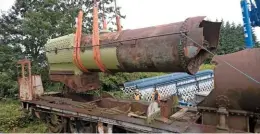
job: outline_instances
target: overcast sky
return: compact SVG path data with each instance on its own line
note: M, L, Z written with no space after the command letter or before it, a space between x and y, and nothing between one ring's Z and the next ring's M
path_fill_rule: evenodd
M240 5L240 0L117 0L118 6L122 7L121 13L126 15L126 19L122 20L122 24L125 29L131 29L157 25L185 20L187 17L198 16L206 16L212 20L219 19L223 19L226 21L230 21L242 24L242 15ZM0 5L0 10L5 10L9 9L12 4L13 4L14 0L0 0L1 4ZM260 39L260 27L255 29L259 41Z

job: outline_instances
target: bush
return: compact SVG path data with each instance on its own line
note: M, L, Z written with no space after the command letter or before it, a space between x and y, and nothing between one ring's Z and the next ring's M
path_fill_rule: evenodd
M139 79L147 78L155 76L157 76L165 74L166 73L142 73L139 72L135 73L117 73L113 75L103 74L105 73L100 73L100 79L102 83L102 90L108 91L112 91L119 90L120 86L121 85L126 82L129 81L131 81Z
M47 129L45 125L37 119L24 113L24 112L19 109L20 105L19 101L17 100L13 100L7 99L5 100L1 100L0 103L1 107L0 108L0 131L3 132L7 133L24 132L24 133L35 132L42 133L46 132Z

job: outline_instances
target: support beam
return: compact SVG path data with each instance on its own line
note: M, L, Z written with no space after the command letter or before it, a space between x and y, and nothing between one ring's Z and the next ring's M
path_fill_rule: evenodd
M100 134L104 134L104 130L103 123L102 122L98 122L98 133Z
M106 133L111 134L113 133L113 125L109 124L107 124L108 132Z

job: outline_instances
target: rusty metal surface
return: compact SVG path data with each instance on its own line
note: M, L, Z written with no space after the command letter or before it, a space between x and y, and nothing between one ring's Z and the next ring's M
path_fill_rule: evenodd
M259 60L260 58L260 48L255 48L253 49L248 49L234 53L220 56L216 56L213 58L213 62L218 64L217 65L214 72L214 79L215 89L197 106L216 108L220 106L225 107L229 110L240 110L252 112L259 113L260 104L256 102L260 102L260 84L253 81L244 75L237 71L221 61L221 59L224 60L243 72L255 79L255 80L260 81L260 73L258 73L260 64Z
M203 101L198 104L198 110L202 111L202 119L203 124L208 125L218 125L219 115L214 112L220 107L225 107L230 114L227 118L227 126L231 129L235 129L248 132L249 130L249 113L254 114L260 114L260 103L256 103L260 101L260 84L247 77L250 76L257 81L260 81L260 75L258 72L260 64L259 62L260 56L260 48L255 48L253 49L248 49L240 51L235 53L224 55L219 56L215 56L212 61L213 63L217 64L214 70L214 83L215 87L212 91ZM231 67L227 64L223 62L223 60L227 62L233 66L247 75L246 76ZM208 109L212 109L211 112L202 109ZM242 113L238 111L243 111ZM232 114L236 113L237 115Z
M242 114L238 115L233 114L229 114L226 118L226 124L228 129L231 129L245 132L249 132L249 116L246 116ZM204 111L202 113L201 111L202 117L202 123L203 125L218 126L219 124L220 115L215 112L212 112Z
M32 100L33 98L33 96L31 92L32 89L31 88L29 85L30 85L29 79L27 78L18 78L19 90L19 98L22 100Z
M235 115L231 116L228 116L228 119L227 124L229 127L230 128L243 131L248 132L249 132L249 117L245 116L240 116Z
M94 118L107 118L104 120L115 120L115 122L119 122L130 123L135 124L140 126L140 128L145 127L151 128L151 132L156 132L156 129L167 132L220 132L216 127L212 126L194 124L194 123L198 117L194 114L189 112L181 121L176 121L169 123L164 123L156 120L151 124L147 124L143 119L137 118L132 118L127 116L124 112L135 112L139 111L139 113L145 112L147 109L149 104L144 102L129 101L123 100L119 100L111 98L104 98L100 100L95 98L87 103L73 102L71 98L75 98L70 95L70 98L45 96L41 97L46 99L45 100L33 101L28 101L31 103L37 104L45 106L54 108L59 111L63 111L63 115L67 113L62 110L66 110L70 113L77 112L72 115L68 115L68 117L76 116L84 114L90 116L97 116ZM110 111L114 108L120 111L125 111L121 112ZM230 129L229 131L223 131L226 132L231 132L234 130ZM139 107L136 107L138 103ZM129 111L129 106L131 108ZM81 107L84 106L86 107Z
M163 100L160 101L161 115L161 116L165 118L169 118L173 113L173 105L174 101L173 96L168 97L167 99Z
M198 58L197 56L190 58L183 56L186 59L188 59L187 65L181 65L181 61L183 60L181 55L186 55L183 53L178 53L181 51L187 46L194 46L196 45L188 41L187 44L181 44L184 45L180 48L178 47L181 40L180 31L182 30L181 27L187 22L186 29L187 35L200 44L203 44L204 39L210 41L212 48L217 47L218 41L219 31L212 31L211 35L214 36L214 40L210 40L207 38L203 38L207 35L202 34L209 29L206 28L217 29L221 28L219 23L208 22L212 26L204 28L198 26L203 26L204 22L204 17L193 17L195 18L190 18L185 22L181 22L140 29L123 31L119 38L121 44L117 48L117 52L118 60L122 69L123 67L125 71L132 72L186 72L192 74L198 71L200 65L207 57L203 57ZM188 68L188 64L191 62L199 62L199 64L194 64ZM175 33L177 34L166 35L170 33ZM152 37L150 38L139 38L141 37ZM199 51L197 55L201 55ZM166 36L159 36L164 35ZM128 40L130 41L123 41Z
M146 132L176 132L181 133L185 132L190 133L203 133L228 132L240 132L242 131L232 130L226 131L218 130L215 126L211 126L192 123L175 121L170 124L163 123L158 121L156 121L151 124L146 124L142 119L136 118L131 118L121 114L117 115L106 114L102 114L94 112L90 112L89 110L78 108L72 107L68 105L59 105L51 103L48 103L44 101L29 101L27 102L32 103L38 105L42 105L40 107L45 109L48 110L52 110L49 108L55 108L56 111L60 111L62 116L86 118L88 118L94 122L93 118L94 119L98 121L104 121L111 124L118 125L131 128L137 128L141 131ZM68 112L67 112L63 110L68 110Z
M100 53L101 61L110 72L186 72L190 74L195 74L199 69L199 67L210 55L182 34L186 34L186 35L213 52L215 52L218 45L220 27L221 23L217 22L212 22L204 20L205 16L199 16L197 17L191 17L182 22L179 22L151 27L121 31L112 33L104 33L100 35ZM47 60L52 61L50 65L54 72L61 73L60 70L69 71L76 71L72 68L73 62L70 62L68 58L61 57L66 51L66 56L76 48L64 46L63 40L59 42L56 42L57 49L51 45L46 45L48 49L47 53L50 54ZM83 35L81 40L80 51L81 60L79 61L89 72L100 72L100 71L95 62L93 55L92 36L90 35ZM65 69L66 65L71 67ZM55 49L58 53L54 54Z
M45 93L44 92L44 91L42 83L41 76L39 75L32 75L32 80L33 94L34 97L37 98Z
M82 92L91 90L95 90L99 88L100 88L100 82L99 78L98 73L84 73L80 75L61 75L63 74L57 75L50 75L50 79L53 81L61 82L65 84L65 85L71 89L75 90L77 92Z
M219 37L219 32L221 23L211 22L203 20L205 17L193 17L187 19L183 22L174 23L145 28L130 30L125 30L121 32L117 40L114 37L112 41L116 42L108 44L110 46L117 46L117 56L119 63L118 67L121 69L112 71L141 72L186 72L190 74L194 74L199 70L199 66L211 55L204 50L203 50L191 41L185 37L181 36L180 32L187 32L186 34L195 41L200 44L202 44L211 51L215 52L218 45ZM188 48L192 46L197 48L197 52L190 57L189 58L190 53L194 53ZM205 39L209 43L205 45ZM179 44L183 40L187 40L181 43L184 44ZM103 46L105 49L106 45Z
M104 113L111 114L116 114L120 113L121 114L129 112L134 112L134 113L138 112L139 113L146 114L146 109L147 111L148 104L136 102L127 101L114 99L115 98L104 98L100 99L99 97L89 97L93 99L89 100L85 99L87 97L79 96L78 95L77 99L72 95L66 95L66 97L64 96L42 96L41 95L40 100L51 103L66 105L70 105L72 107L80 108L84 108L85 110L89 110L89 112L99 113L100 114ZM116 110L113 112L111 112L111 109Z
M206 125L217 126L218 124L218 115L215 113L202 112L202 124Z
M22 77L18 78L19 90L19 96L21 100L30 100L35 99L44 94L44 90L42 84L41 77L38 75L33 75L26 77Z
M179 126L183 124L181 123L182 124L177 123L172 125L163 124L159 122L155 122L152 124L147 124L141 119L136 118L132 118L122 115L117 115L105 114L101 114L98 112L89 112L89 110L81 109L68 106L64 105L59 105L55 104L47 103L43 101L33 101L34 104L38 104L40 105L47 106L58 109L66 110L76 112L83 114L85 114L89 116L95 116L101 118L106 118L115 120L120 121L137 124L141 126L148 126L154 128L164 129L169 132L184 132L186 128L185 129L185 125L182 127ZM176 126L174 127L169 127L171 126Z
M19 93L19 98L22 100L32 100L34 98L33 89L32 79L31 70L31 62L27 59L22 59L24 60L20 60L16 63L19 65L21 65L20 76L18 76Z
M194 74L198 71L201 64L210 56L209 53L202 49L186 37L188 36L214 53L216 51L218 44L220 27L221 23L215 22L205 21L203 16L198 17L192 17L187 19L183 22L174 23L138 29L120 31L120 32L106 33L100 34L100 62L108 72L186 72L190 74ZM85 71L75 66L71 56L75 48L70 45L73 44L73 35L67 35L69 36L60 37L52 40L46 44L46 51L50 69L50 77L52 81L61 82L71 89L75 90L77 92L84 92L90 90L94 90L100 88L97 72L101 72L97 64L96 60L93 55L92 36L90 35L84 35L82 36L79 55L81 57L78 62L89 71ZM186 34L187 36L181 35Z
M185 133L246 133L243 131L231 129L229 130L221 130L219 129L215 126L204 125L198 124L193 124L195 123L191 124L190 124L188 128L186 129Z

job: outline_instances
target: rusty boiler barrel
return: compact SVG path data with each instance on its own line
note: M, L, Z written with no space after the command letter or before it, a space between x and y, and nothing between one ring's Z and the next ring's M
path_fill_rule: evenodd
M195 17L187 18L185 21L151 27L129 30L125 30L118 32L100 33L100 45L97 52L92 45L92 35L87 35L83 34L81 37L79 51L75 47L75 35L72 34L49 40L45 47L51 74L74 74L78 72L101 72L102 68L109 72L186 72L190 74L194 74L199 70L199 66L211 55L201 47L201 45L214 53L217 49L219 38L219 34L221 23L208 21L204 20L205 17L201 17ZM75 55L77 55L77 64L74 63ZM98 55L99 60L97 63L97 58L94 58L94 55Z

